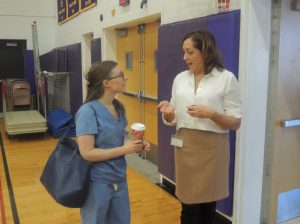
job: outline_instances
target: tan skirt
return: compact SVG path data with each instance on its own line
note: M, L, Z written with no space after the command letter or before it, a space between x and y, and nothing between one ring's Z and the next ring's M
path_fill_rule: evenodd
M216 201L225 198L229 195L229 162L230 158L229 143L229 137L228 133L217 133L191 129L182 128L177 131L177 134L183 138L183 147L179 148L175 147L175 161L176 183L176 195L180 201L187 204L202 203Z

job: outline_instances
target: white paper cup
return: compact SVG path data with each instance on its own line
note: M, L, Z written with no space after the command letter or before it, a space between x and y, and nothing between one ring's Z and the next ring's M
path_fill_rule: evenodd
M146 128L144 124L140 123L135 123L131 125L131 138L134 140L143 140L144 132Z

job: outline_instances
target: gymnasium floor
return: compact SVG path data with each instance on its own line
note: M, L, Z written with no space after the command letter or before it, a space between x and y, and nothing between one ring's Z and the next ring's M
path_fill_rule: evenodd
M0 157L0 216L1 224L80 224L79 210L66 208L59 205L51 198L39 182L39 178L45 163L55 145L57 140L47 135L27 135L15 137L8 139L4 132L3 118L0 118L0 128L1 132L0 141L1 150ZM131 224L179 224L180 208L180 203L172 196L155 184L159 181L158 168L146 160L141 159L136 153L126 157L129 167L127 171L131 204L131 211L132 219ZM300 224L300 217L283 223L286 224Z
M1 224L68 224L70 223L75 224L80 224L79 209L74 209L66 208L59 205L51 198L39 182L39 178L46 160L52 151L57 141L48 135L28 135L14 137L9 139L4 133L3 119L0 119L1 137L0 171L1 181L0 200ZM175 224L179 223L180 209L180 204L175 198L159 187L155 184L158 180L158 174L156 168L147 161L141 159L136 155L127 157L129 166L127 170L131 205L132 224ZM142 166L139 173L134 169L138 169Z

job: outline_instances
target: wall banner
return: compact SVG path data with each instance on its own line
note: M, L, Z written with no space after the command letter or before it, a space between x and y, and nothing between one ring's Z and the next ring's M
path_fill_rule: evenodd
M80 10L81 12L91 8L95 6L96 6L97 2L97 0L80 0L80 4L81 8Z
M64 23L67 19L67 7L66 0L57 0L58 17L58 23L60 24Z
M68 9L67 13L68 11L67 15L68 13L68 19L70 19L74 17L80 13L79 0L67 0Z
M58 19L58 23L61 24L76 16L82 12L96 6L97 2L97 0L57 0Z

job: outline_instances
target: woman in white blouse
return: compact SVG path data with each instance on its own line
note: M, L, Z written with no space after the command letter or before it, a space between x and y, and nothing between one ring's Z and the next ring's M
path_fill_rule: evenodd
M176 196L182 203L181 220L181 224L194 224L192 223L210 224L214 223L215 217L216 201L228 197L229 193L229 163L230 159L229 144L229 130L236 130L240 127L241 119L241 104L238 83L234 75L225 69L221 62L221 57L213 35L206 31L195 31L186 35L183 40L183 59L188 66L188 70L182 72L177 75L174 80L172 90L172 97L170 101L161 101L158 106L162 114L165 124L170 125L176 125L176 136L173 136L171 141L175 147Z

